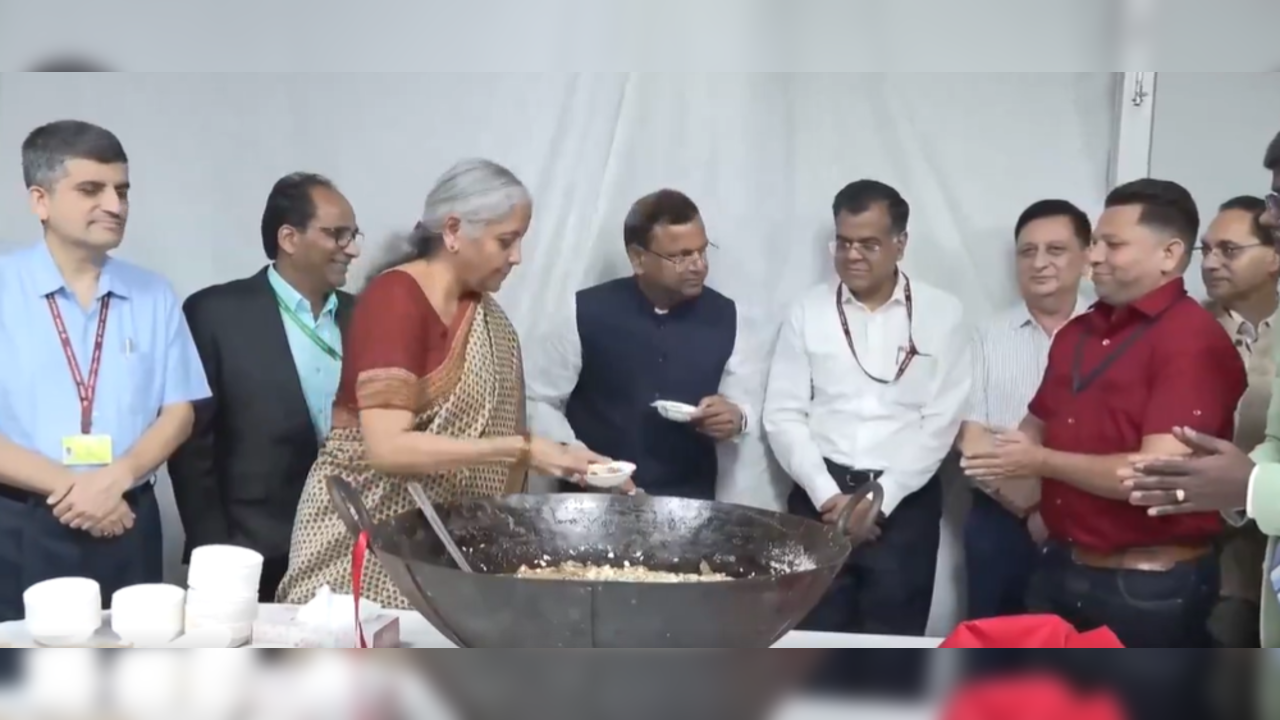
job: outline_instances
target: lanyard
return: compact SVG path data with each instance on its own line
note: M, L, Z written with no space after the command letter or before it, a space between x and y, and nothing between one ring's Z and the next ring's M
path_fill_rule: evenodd
M87 435L91 433L93 411L105 337L105 331L110 305L110 296L106 295L100 300L99 315L87 378L83 375L57 302L53 294L46 297L57 333L73 379L77 390L81 412L81 433Z
M1141 338L1150 331L1165 314L1179 303L1174 302L1135 330L1108 355L1089 373L1082 375L1083 356L1086 344L1091 340L1091 333L1085 332L1076 343L1072 366L1072 386L1073 394L1079 395L1090 387Z
M914 341L913 328L913 298L909 279L903 273L904 293L904 299L908 321L908 347L901 357L896 373L892 380L886 380L869 373L861 362L854 343L843 301L844 297L844 284L840 283L837 290L836 299L837 311L848 346L859 368L867 378L881 385L888 385L896 383L901 380L915 358L924 355L918 349Z
M342 355L323 339L294 312L277 293L276 298L281 310L318 348L336 362L342 362Z

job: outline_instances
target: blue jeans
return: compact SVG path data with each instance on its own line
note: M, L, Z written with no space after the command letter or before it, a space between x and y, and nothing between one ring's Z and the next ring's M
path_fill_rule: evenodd
M1201 720L1207 716L1207 681L1212 661L1208 620L1219 594L1219 564L1216 552L1177 565L1167 572L1100 569L1074 563L1069 548L1052 544L1042 550L1027 600L1030 612L1057 614L1082 632L1106 626L1129 648L1139 649L1124 654L1099 652L1063 654L1071 675L1106 686L1121 695L1129 707L1133 720Z

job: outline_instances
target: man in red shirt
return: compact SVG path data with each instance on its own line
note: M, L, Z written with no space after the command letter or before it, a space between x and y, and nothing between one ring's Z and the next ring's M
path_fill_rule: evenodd
M1210 313L1188 295L1182 279L1199 232L1199 215L1189 191L1175 183L1145 178L1114 189L1096 226L1090 257L1099 303L1059 331L1051 350L1046 375L1019 430L1001 437L991 452L964 460L966 472L976 479L1044 478L1040 511L1049 536L1038 565L1028 602L1033 611L1058 614L1083 631L1106 625L1130 648L1209 648L1207 620L1218 595L1218 566L1213 546L1223 524L1217 512L1156 517L1131 504L1121 473L1133 455L1172 456L1190 452L1173 436L1173 429L1184 425L1213 436L1232 437L1235 410L1247 384L1245 368L1230 339ZM1192 686L1203 654L1164 651L1159 657L1163 703L1171 713L1190 712L1189 698L1168 689Z

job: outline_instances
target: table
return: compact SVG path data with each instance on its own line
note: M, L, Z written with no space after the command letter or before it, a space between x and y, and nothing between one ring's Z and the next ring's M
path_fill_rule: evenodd
M861 720L926 720L937 716L936 704L927 703L909 704L884 704L853 700L833 701L799 697L787 702L779 713L777 720L816 720L857 718ZM907 638L795 632L785 637L775 648L937 648L941 641L934 638ZM423 618L415 612L396 612L401 620L401 635L406 648L435 649L455 649ZM22 622L0 624L0 642L21 643L30 639ZM935 656L935 684L940 688L949 674L945 660L948 653ZM50 685L62 693L66 691L65 677L71 668L61 661L51 670L60 680ZM153 669L147 673L149 686L154 684ZM6 707L4 693L0 693L0 708ZM327 656L335 658L350 657L345 655ZM110 637L109 631L104 631L103 636Z
M774 647L778 649L795 648L865 648L869 649L906 648L937 649L942 639L900 637L869 635L848 635L797 631L787 635ZM406 648L457 649L418 613L411 611L388 611L400 617L402 644ZM0 643L18 643L27 642L31 639L22 622L0 623ZM110 620L104 620L103 638L111 637L108 629Z

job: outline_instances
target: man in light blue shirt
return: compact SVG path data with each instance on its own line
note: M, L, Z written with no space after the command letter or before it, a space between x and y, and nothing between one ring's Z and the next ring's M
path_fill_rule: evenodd
M44 229L44 242L0 259L0 417L0 621L23 617L22 591L43 580L69 575L98 580L105 601L122 586L162 581L161 521L154 490L155 473L190 433L194 415L192 402L209 396L204 373L175 293L164 277L109 256L121 243L128 216L129 179L127 157L118 139L108 130L80 121L61 121L40 127L30 134L22 146L23 171L32 207Z
M264 252L272 264L251 277L204 289L188 299L184 308L213 390L211 399L197 404L193 434L168 464L187 537L187 552L204 544L237 544L261 552L265 558L260 589L260 599L271 602L286 570L295 515L305 481L331 426L332 409L342 370L342 331L354 305L354 298L338 289L345 284L349 264L358 255L360 234L352 206L327 178L309 173L294 173L279 180L268 195L261 225Z

